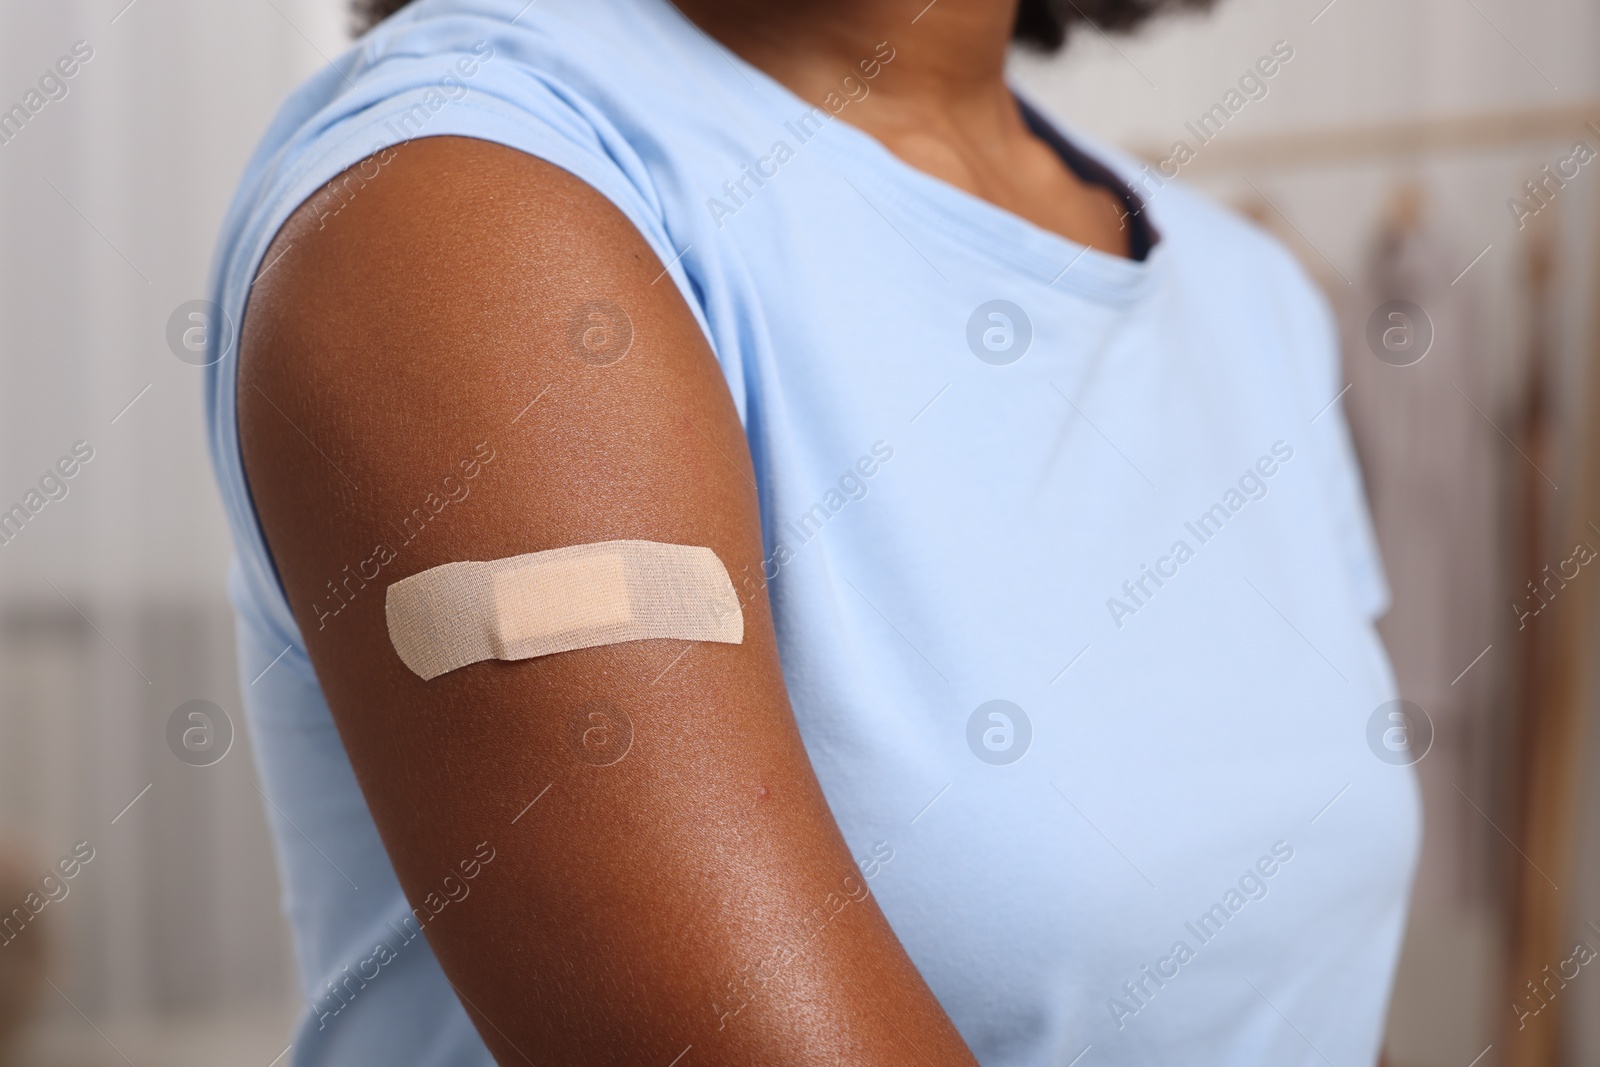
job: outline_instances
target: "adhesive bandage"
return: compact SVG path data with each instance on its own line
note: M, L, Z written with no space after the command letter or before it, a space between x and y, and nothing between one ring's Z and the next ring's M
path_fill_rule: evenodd
M386 620L391 641L404 664L425 680L485 659L516 660L602 645L656 637L738 644L743 638L742 610L724 565L710 548L631 540L619 540L555 549L486 562L460 562L437 566L392 584L386 592Z

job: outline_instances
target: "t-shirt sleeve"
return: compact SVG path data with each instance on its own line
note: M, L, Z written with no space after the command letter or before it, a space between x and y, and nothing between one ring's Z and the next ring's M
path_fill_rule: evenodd
M564 169L598 191L631 221L665 265L704 328L703 314L675 250L649 168L627 141L596 109L563 85L517 35L470 17L444 17L414 27L402 18L382 27L299 90L285 104L249 167L231 208L213 270L211 297L229 323L241 323L253 279L276 265L263 259L279 228L304 203L326 224L371 183L382 182L384 169L416 138L450 135L480 139L522 151ZM236 352L216 354L207 368L206 398L211 451L238 554L239 590L263 610L264 619L292 644L299 635L254 510L238 446L235 404ZM454 195L448 187L438 190L441 198ZM481 210L462 202L461 211Z
M406 142L420 137L463 136L494 142L533 155L568 171L607 197L636 227L666 263L675 256L649 169L624 136L578 94L511 53L513 39L467 41L464 37L451 49L435 41L427 55L412 55L393 45L378 67L302 124L281 156L295 161L276 174L265 199L288 211L314 196L344 170L373 155L386 160L403 150ZM328 207L337 211L342 190L332 187ZM372 164L359 175L381 174L380 165Z

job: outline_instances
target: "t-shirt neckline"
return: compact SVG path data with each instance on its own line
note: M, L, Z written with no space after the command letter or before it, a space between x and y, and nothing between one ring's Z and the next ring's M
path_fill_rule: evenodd
M869 133L803 98L705 33L669 0L653 0L669 30L675 27L685 48L709 54L705 74L720 81L733 99L749 99L753 90L758 107L779 129L815 109L832 120L805 144L817 146L847 168L848 183L881 214L886 206L913 215L931 231L967 251L1026 274L1056 288L1106 303L1132 303L1151 289L1162 268L1168 242L1151 206L1136 195L1116 165L1084 150L1013 86L1012 91L1030 125L1076 174L1090 179L1109 178L1121 187L1111 189L1120 199L1140 206L1153 241L1142 261L1079 244L907 163ZM1084 163L1095 173L1086 177Z

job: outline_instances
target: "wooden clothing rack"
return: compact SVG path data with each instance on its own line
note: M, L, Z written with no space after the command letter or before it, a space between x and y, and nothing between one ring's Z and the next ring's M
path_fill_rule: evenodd
M1594 656L1597 582L1573 581L1551 603L1520 663L1524 681L1517 723L1517 833L1526 862L1519 864L1512 894L1507 989L1511 995L1526 1000L1525 981L1550 991L1545 983L1574 947L1567 939L1576 908L1571 905L1588 729L1595 700ZM1583 404L1577 417L1566 421L1566 440L1556 442L1554 428L1544 431L1552 458L1565 457L1567 490L1546 496L1549 537L1539 537L1538 550L1569 551L1579 542L1600 546L1594 527L1600 502L1600 300L1592 301ZM1536 1026L1505 1028L1507 1067L1552 1067L1561 1060L1561 1018L1572 1004L1572 994L1561 994L1559 976ZM1536 314L1549 297L1548 264L1540 265L1541 249L1530 248L1530 278ZM1592 246L1600 254L1600 214Z

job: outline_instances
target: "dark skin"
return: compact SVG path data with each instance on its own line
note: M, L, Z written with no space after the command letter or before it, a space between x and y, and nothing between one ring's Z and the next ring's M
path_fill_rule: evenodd
M275 238L242 325L238 402L242 453L259 515L346 751L407 896L417 906L486 841L496 857L426 929L427 939L499 1064L667 1063L691 1045L685 1064L969 1065L975 1062L873 900L813 775L786 696L761 570L763 554L753 470L733 402L701 331L647 243L603 197L565 172L507 148L459 138L426 138L404 145L335 217L308 201ZM1074 240L1117 252L1126 247L1116 198L1082 183L1027 131L1000 78L1012 7L993 0L941 0L914 27L900 4L857 1L790 5L724 0L683 5L702 28L813 101L881 40L892 39L899 55L866 104L847 115L909 163ZM383 588L433 566L622 538L711 547L726 565L745 601L742 645L650 639L509 663L489 660L423 683L397 659L386 632ZM576 357L567 340L574 311L594 299L618 304L633 322L633 344L622 361L601 368ZM607 767L583 758L573 715L591 700L606 699L632 722L632 748ZM378 540L398 549L335 616L328 586L373 558ZM446 494L445 477L466 488L402 547L398 522ZM493 457L467 482L461 464L483 442Z

